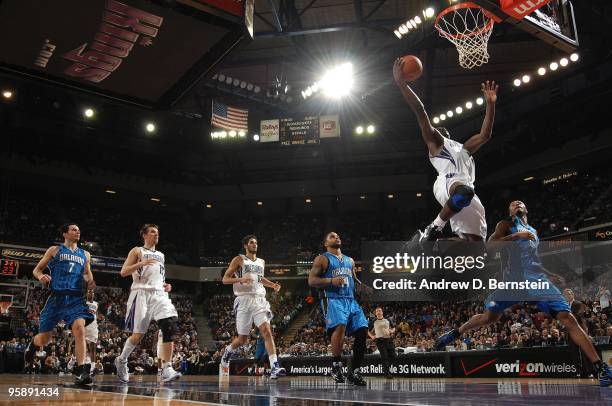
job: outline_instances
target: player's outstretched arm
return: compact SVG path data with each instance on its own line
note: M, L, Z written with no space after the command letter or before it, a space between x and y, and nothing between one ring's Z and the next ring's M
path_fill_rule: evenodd
M404 79L402 75L402 67L404 63L403 59L399 58L394 62L393 73L394 79L400 90L404 98L416 116L419 126L421 130L421 134L428 148L430 155L437 155L440 151L444 142L442 135L432 126L427 113L421 100L411 88Z
M464 144L464 148L473 155L475 152L491 138L495 115L495 107L497 99L497 93L499 86L493 81L487 81L481 84L481 90L486 101L486 112L480 132L467 140Z
M120 274L123 277L127 277L140 268L145 266L155 264L156 260L151 258L146 260L140 261L139 260L140 251L138 247L134 247L129 253L122 267Z
M252 280L248 278L238 278L234 276L236 272L242 265L243 261L241 257L237 256L232 259L232 260L222 279L222 283L227 285L228 284L243 283L248 284L252 282Z
M49 283L51 280L51 276L43 273L46 268L51 260L57 253L59 249L59 246L53 246L48 248L44 255L36 266L33 271L33 276L42 283Z
M340 286L344 283L344 279L339 277L327 278L322 278L320 274L324 273L328 265L327 257L320 255L314 259L313 265L309 274L308 281L309 286L317 288L322 288L330 286Z

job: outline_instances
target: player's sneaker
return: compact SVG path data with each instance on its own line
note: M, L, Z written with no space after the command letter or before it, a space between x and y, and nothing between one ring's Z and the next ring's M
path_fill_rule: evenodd
M75 381L75 385L79 385L79 386L91 384L92 380L90 375L90 371L91 365L89 364L84 364L75 367L74 371Z
M181 373L176 371L170 366L167 366L169 367L164 368L161 375L161 380L164 382L169 382L180 378L182 375Z
M285 376L286 374L286 370L280 366L278 362L276 362L272 368L271 370L270 377L272 379L277 379L278 377Z
M599 378L600 386L603 387L607 387L611 385L612 385L612 372L610 368L607 363L603 363L603 366L599 372Z
M367 384L361 375L357 372L353 371L353 373L349 372L346 377L347 381L352 384L358 386L366 386Z
M441 351L445 349L447 345L448 345L454 342L460 335L457 329L453 329L439 337L436 341L433 347L434 352L435 351Z
M427 241L435 241L439 239L442 235L442 228L436 226L432 223L424 229L420 236L419 241L421 244Z
M340 363L339 365L333 365L332 368L331 375L334 379L336 383L344 383L345 381L345 377L342 371L342 367Z
M25 366L31 365L33 362L35 357L36 351L36 347L33 342L33 338L29 343L24 352L24 356Z
M117 375L119 379L122 383L126 383L129 382L129 373L127 364L127 360L123 361L120 357L117 357L114 362L117 371Z

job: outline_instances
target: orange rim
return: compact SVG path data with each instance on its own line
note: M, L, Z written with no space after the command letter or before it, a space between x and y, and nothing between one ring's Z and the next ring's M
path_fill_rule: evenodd
M448 36L456 39L460 39L466 37L470 37L478 35L488 31L492 29L494 24L494 20L495 16L475 3L469 2L464 2L449 7L440 12L437 17L434 24L435 28L441 33L445 36ZM482 9L484 13L489 20L484 26L477 30L473 31L468 34L464 34L460 33L456 34L451 34L445 31L440 27L439 22L443 17L451 13L464 8L469 8Z

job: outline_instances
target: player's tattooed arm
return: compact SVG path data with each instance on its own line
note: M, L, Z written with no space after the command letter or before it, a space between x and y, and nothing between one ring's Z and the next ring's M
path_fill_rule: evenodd
M93 290L97 287L96 286L93 275L91 269L91 254L87 251L85 251L86 259L84 270L83 277L87 285L87 289L89 290Z
M432 125L423 103L418 96L406 82L403 78L402 72L403 58L399 58L394 62L393 73L394 78L404 98L416 116L425 144L426 144L431 155L437 155L443 147L444 141L442 136Z
M48 248L44 255L36 266L33 271L33 276L42 283L45 284L50 283L51 279L51 275L43 273L46 268L51 260L57 253L59 249L59 246L54 246L49 248Z
M243 265L243 261L241 257L237 256L232 259L232 260L222 279L222 283L228 285L226 284L230 284L241 283L248 284L252 283L252 280L248 278L239 278L235 276L236 271Z
M327 258L323 255L319 255L314 259L313 265L309 274L308 281L309 286L317 288L323 288L331 286L340 286L344 284L344 278L339 277L327 278L322 278L321 274L325 272L327 268L328 264Z
M464 148L472 155L491 138L493 125L495 116L495 106L497 99L497 93L499 86L493 81L487 81L481 84L481 90L486 101L486 112L480 132L467 140L464 144Z
M129 276L140 268L145 266L155 264L156 260L152 258L140 261L140 250L138 247L134 247L129 253L122 267L120 274L123 278Z

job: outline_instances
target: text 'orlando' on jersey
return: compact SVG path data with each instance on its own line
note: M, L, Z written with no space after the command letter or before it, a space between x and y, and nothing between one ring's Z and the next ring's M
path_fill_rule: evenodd
M84 250L78 247L74 251L70 249L63 244L61 244L56 254L51 260L47 266L50 271L51 281L50 287L53 292L67 294L82 294L84 286L83 275L87 258Z
M251 278L252 282L248 284L244 283L233 283L233 289L235 296L250 295L266 296L266 290L261 281L264 276L265 261L263 259L259 258L253 261L247 255L239 254L243 261L243 264L236 272L238 278L246 277Z
M345 279L346 283L341 286L326 286L324 289L324 293L327 298L354 298L353 262L350 257L343 255L339 258L328 252L322 253L328 260L328 268L322 276L324 278L330 278L341 277Z
M133 282L131 286L132 290L136 289L157 290L164 290L165 276L165 256L161 251L151 250L144 247L138 247L140 252L139 261L154 259L156 262L152 264L141 267L135 272L132 273Z

